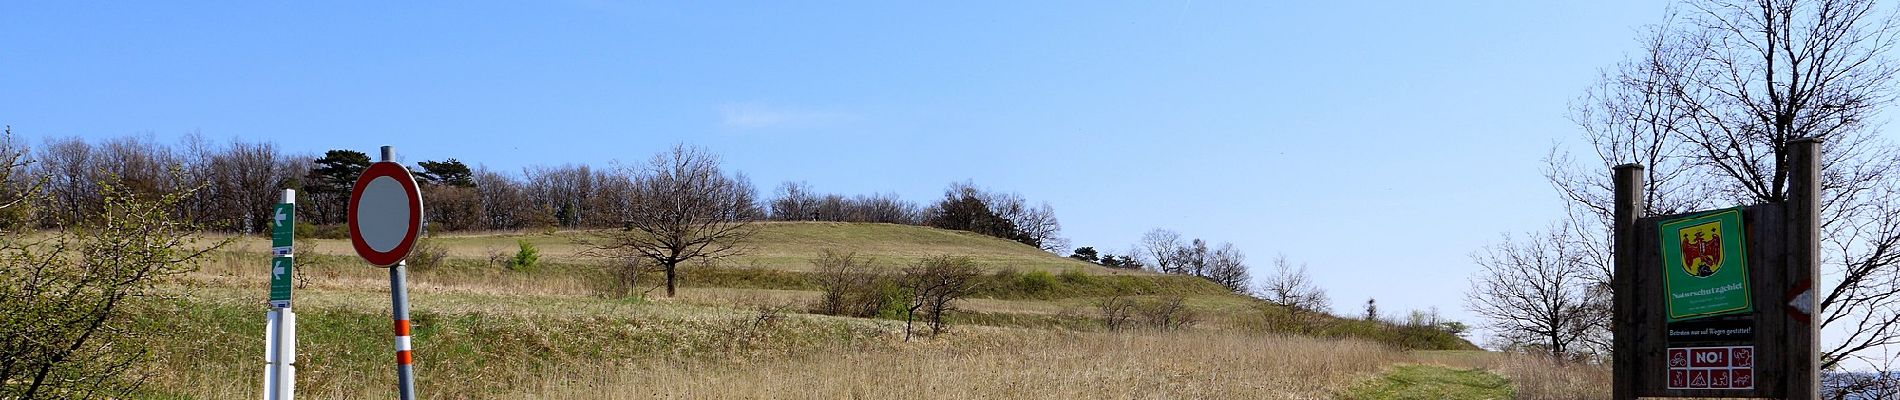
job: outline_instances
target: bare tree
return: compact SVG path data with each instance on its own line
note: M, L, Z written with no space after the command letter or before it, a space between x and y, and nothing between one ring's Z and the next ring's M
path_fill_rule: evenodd
M771 215L773 219L784 221L799 221L817 219L817 213L818 199L808 183L804 182L792 182L788 181L781 184L776 190L776 197L771 203Z
M1151 267L1157 272L1168 273L1183 273L1182 262L1179 258L1178 249L1182 247L1180 234L1170 230L1155 228L1144 234L1138 246L1140 250L1134 254L1139 255Z
M1183 243L1179 234L1173 231L1157 228L1146 233L1129 257L1143 258L1156 272L1194 276L1209 280L1237 293L1246 293L1250 277L1245 261L1245 254L1231 243L1224 243L1211 249L1205 240L1197 238Z
M911 297L906 319L906 342L910 339L912 323L920 312L931 329L932 336L941 333L946 327L945 315L956 309L956 303L974 291L980 272L968 257L954 257L945 255L921 260L905 269L903 279Z
M1050 205L1048 201L1043 201L1040 206L1033 209L1023 209L1012 216L1005 216L1005 218L1011 218L1011 222L1016 222L1016 229L1020 229L1025 242L1035 243L1046 252L1053 252L1060 255L1068 249L1068 239L1062 239L1062 222L1056 221L1056 209Z
M680 264L695 260L710 261L745 254L750 239L758 230L752 222L758 215L757 205L753 202L752 188L742 175L728 176L721 171L719 157L701 149L680 145L653 157L645 167L634 175L629 199L632 209L621 230L611 231L590 242L594 250L623 259L645 259L662 269L665 275L667 297L675 296L677 289L677 269Z
M34 158L34 173L48 178L44 200L46 204L40 208L49 211L53 217L46 220L49 225L61 226L84 221L91 215L97 215L101 202L98 184L99 176L94 168L93 147L78 137L59 139L48 139Z
M1822 368L1830 368L1855 355L1900 341L1900 237L1900 152L1874 128L1875 117L1892 102L1897 66L1888 59L1897 38L1896 20L1869 0L1699 0L1686 2L1687 15L1654 27L1644 37L1645 52L1611 71L1574 108L1573 115L1596 154L1591 167L1578 168L1564 155L1553 155L1548 175L1569 203L1583 263L1594 266L1593 281L1607 282L1609 198L1608 166L1630 162L1646 164L1646 213L1660 215L1726 204L1751 204L1786 200L1789 184L1788 141L1805 138L1824 139L1821 211L1825 274L1841 280L1823 293L1817 317L1825 331L1846 334L1823 342Z
M1467 294L1466 308L1489 322L1492 331L1508 342L1535 348L1557 357L1568 358L1580 352L1575 345L1584 339L1592 328L1608 323L1608 315L1593 311L1589 292L1591 271L1579 260L1583 257L1574 246L1576 238L1567 235L1568 228L1559 226L1520 240L1507 235L1502 242L1471 256L1482 268Z
M526 226L527 215L531 211L523 197L521 185L509 177L479 166L473 173L477 201L482 204L483 215L480 226L487 229L518 229Z
M876 312L876 308L859 307L863 302L867 289L877 277L868 258L859 257L856 253L840 252L830 249L824 249L818 256L810 261L815 269L814 277L821 294L814 311L828 315L870 316Z
M1238 293L1246 293L1251 279L1245 261L1246 255L1232 244L1223 242L1212 251L1207 253L1203 278L1207 279L1221 285L1231 291Z
M1258 296L1267 301L1285 308L1289 314L1303 312L1325 313L1330 310L1330 301L1324 289L1313 281L1307 270L1307 265L1302 263L1296 268L1283 253L1275 257L1273 261L1274 267L1273 274L1266 277L1258 287Z

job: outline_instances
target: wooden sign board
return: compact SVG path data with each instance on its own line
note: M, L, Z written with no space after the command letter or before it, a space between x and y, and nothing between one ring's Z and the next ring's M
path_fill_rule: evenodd
M1818 308L1808 290L1818 278L1818 141L1791 142L1793 166L1788 200L1735 208L1650 217L1641 216L1643 167L1633 165L1617 166L1614 241L1614 394L1616 399L1659 398L1761 398L1818 399L1818 328L1805 318Z

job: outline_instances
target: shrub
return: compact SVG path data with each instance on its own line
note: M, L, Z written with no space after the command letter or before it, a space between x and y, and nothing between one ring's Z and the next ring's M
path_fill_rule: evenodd
M980 273L973 261L966 257L954 257L946 255L920 260L904 270L903 282L911 300L906 313L906 340L910 337L912 323L921 311L924 319L931 329L931 335L941 334L947 327L946 315L955 309L957 302L975 290Z
M872 311L867 316L883 319L899 319L905 317L911 305L911 297L906 288L893 277L887 275L879 274L872 281L869 300L864 303L865 309Z
M1032 271L1021 275L1018 284L1023 292L1034 295L1046 292L1055 287L1056 283L1055 277L1051 274L1045 271Z
M198 227L173 217L170 212L195 189L147 197L111 182L100 182L103 200L100 218L84 222L79 229L46 239L27 238L14 233L0 233L0 336L7 339L0 342L0 398L15 399L54 398L124 398L136 393L153 358L144 341L170 333L157 328L163 317L138 312L170 295L162 285L197 268L209 253L230 243L226 240L203 247L193 233ZM12 175L17 164L4 160L4 149L0 147L0 181ZM4 195L0 203L19 201L30 193Z
M816 269L815 279L821 293L820 299L814 308L815 312L828 315L848 315L853 308L851 305L864 295L864 288L868 283L867 260L858 258L855 253L840 253L829 249L822 251L818 257L810 261Z
M1137 305L1133 299L1117 295L1104 298L1097 302L1097 307L1100 312L1104 327L1111 331L1119 331L1129 327Z
M336 224L332 225L320 225L299 221L293 228L293 234L298 238L333 239L346 239L349 237L347 225Z
M437 242L433 235L427 235L417 240L413 246L410 253L406 258L407 265L417 271L429 270L444 265L447 258L447 249Z
M992 281L995 282L1005 284L1012 284L1020 279L1021 272L1013 268L1006 267L995 271L992 275Z
M539 264L538 248L525 240L517 240L518 250L507 262L507 268L516 271L530 271L536 269Z
M1069 268L1061 272L1058 276L1062 282L1074 285L1087 285L1092 283L1092 277L1088 275L1080 268Z
M810 260L817 269L813 279L821 292L821 296L813 311L822 314L869 318L899 319L905 316L910 303L905 288L896 279L871 269L871 259L858 257L853 253L840 253L826 249L818 257Z
M316 238L318 227L314 224L307 222L299 221L295 223L293 230L293 235L298 238Z
M1185 306L1185 298L1181 296L1170 296L1146 303L1139 307L1139 312L1148 326L1155 329L1168 330L1178 330L1188 328L1199 322L1199 314Z

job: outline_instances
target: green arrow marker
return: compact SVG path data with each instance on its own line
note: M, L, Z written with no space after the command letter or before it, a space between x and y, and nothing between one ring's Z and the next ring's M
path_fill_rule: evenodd
M273 215L272 244L274 257L271 262L270 275L270 302L273 307L289 307L294 274L293 241L295 204L284 203L275 205Z

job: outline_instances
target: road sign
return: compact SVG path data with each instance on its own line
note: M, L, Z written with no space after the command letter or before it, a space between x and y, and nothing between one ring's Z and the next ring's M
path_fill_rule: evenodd
M352 243L360 257L374 265L386 267L395 265L407 255L418 238L422 227L423 213L421 198L417 184L406 168L394 162L384 161L375 163L365 170L353 186L347 217Z
M271 306L280 308L289 307L294 274L293 249L294 217L295 203L280 203L275 206L273 217L272 242L273 256L270 272L270 295L269 299Z
M1752 311L1748 274L1746 240L1741 209L1734 208L1661 222L1661 248L1665 278L1669 321Z

